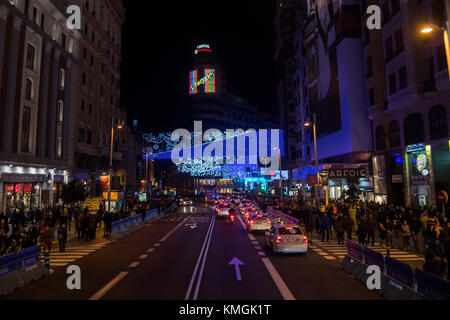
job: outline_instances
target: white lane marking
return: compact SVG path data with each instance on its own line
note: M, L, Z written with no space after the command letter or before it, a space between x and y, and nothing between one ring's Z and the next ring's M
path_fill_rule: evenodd
M345 257L346 256L339 255L338 258L340 259L344 259Z
M258 245L258 242L256 241L252 241L253 246L254 245Z
M139 259L142 260L147 258L149 256L146 254L144 254L140 256Z
M214 228L215 216L214 218L213 226L211 229L208 241L207 246L205 250L204 256L202 264L199 275L197 280L196 291L195 289L193 300L197 300L198 296L198 294L202 278L204 268L207 257L208 252Z
M331 260L335 260L336 258L332 256L327 255L322 257L326 258L324 259Z
M314 247L313 251L318 252L319 253L324 251L320 249L315 249Z
M63 267L69 264L67 263L53 263L52 262L51 267Z
M168 233L162 238L158 241L161 242L163 242L167 240L171 235L183 225L185 221L187 221L190 217L190 216L186 218L176 226ZM156 244L155 245L156 247Z
M283 297L284 300L295 300L295 298L275 268L271 262L268 258L261 258L267 270L271 276L276 285L280 292Z
M152 246L157 247L158 247L162 244L160 243L156 243Z
M266 256L265 252L260 251L257 253L261 256Z
M147 253L151 253L151 252L155 251L155 248L151 248L147 250Z
M328 256L329 254L325 252L317 252L319 255L324 256Z
M397 260L402 261L425 261L425 259L423 258L396 258Z
M271 276L273 280L281 294L284 300L295 300L295 298L289 289L286 284L277 271L269 259L270 258L261 258L267 270ZM245 224L242 220L238 215L238 218L244 230L246 230L246 228ZM256 239L253 234L248 233L248 235L251 241L255 241ZM258 254L262 256L259 251ZM262 253L265 255L264 251Z
M213 217L210 222L203 244L195 267L189 284L187 292L185 296L185 300L188 300L190 296L191 292L194 282L197 272L201 259L202 258L204 249L205 249L206 243L208 241L208 237L210 232L213 225L213 220L214 222L215 217Z
M134 262L129 265L130 268L134 268L140 264L140 262Z
M255 246L255 249L260 250L261 250L263 249L259 246Z
M119 282L129 273L127 272L122 272L119 274L113 279L109 282L102 288L89 298L89 300L98 300L102 298L107 292Z

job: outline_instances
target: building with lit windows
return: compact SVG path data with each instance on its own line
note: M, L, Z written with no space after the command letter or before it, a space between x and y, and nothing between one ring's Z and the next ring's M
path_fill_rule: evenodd
M66 7L59 1L11 0L0 0L0 211L8 212L15 207L27 210L57 203L63 184L68 182L71 174L70 169L73 165L73 124L78 86L78 43L80 36L78 30L67 30L65 15Z
M395 0L382 0L380 1L367 1L367 5L374 4L380 5L382 9L382 31L369 31L365 28L364 41L364 56L369 116L372 121L372 127L374 151L373 163L374 173L374 190L377 198L401 205L437 205L436 198L439 191L449 192L450 180L450 152L448 123L450 110L450 83L443 38L441 31L425 35L418 32L427 22L442 26L448 18L444 0L403 1Z
M77 109L75 147L74 179L84 182L87 190L92 197L101 195L103 191L99 180L102 175L109 170L111 135L111 127L126 121L123 117L124 113L120 108L120 87L121 39L122 27L125 22L125 9L121 0L60 0L70 4L78 5L82 12L81 38L78 50L80 75L79 80L79 96L76 108ZM118 150L119 140L114 138L113 167L116 176L124 156ZM116 131L116 138L120 135Z

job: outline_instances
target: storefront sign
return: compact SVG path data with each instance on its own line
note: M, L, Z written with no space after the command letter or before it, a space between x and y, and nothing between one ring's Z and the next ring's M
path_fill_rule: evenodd
M406 148L406 152L408 153L412 152L421 151L425 150L425 148L424 144L416 144L412 145L408 145Z
M24 182L44 182L45 175L22 174L11 173L3 173L1 177L3 181L8 182L15 182L19 183Z
M323 170L322 172L327 175L329 179L336 178L363 178L367 177L367 171L365 168L345 169L331 168L327 170Z
M401 175L392 175L392 182L395 183L403 183L403 176Z

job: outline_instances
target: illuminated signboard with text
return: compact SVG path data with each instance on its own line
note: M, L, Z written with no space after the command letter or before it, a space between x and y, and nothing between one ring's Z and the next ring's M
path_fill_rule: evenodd
M189 84L190 82L189 94L192 95L199 93L198 89L202 86L203 88L204 86L204 93L215 93L216 91L216 70L214 69L205 69L204 72L204 77L199 80L198 79L198 71L196 70L190 72L190 77Z

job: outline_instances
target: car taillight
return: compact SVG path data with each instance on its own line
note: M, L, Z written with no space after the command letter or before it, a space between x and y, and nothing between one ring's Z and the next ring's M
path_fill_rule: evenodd
M252 220L250 220L249 223L250 225L254 225L254 221Z
M304 237L303 242L306 243L308 242L308 238L306 237Z
M279 236L276 237L276 242L278 243L282 243L282 238Z
M269 220L268 219L268 224L272 224L273 223Z

